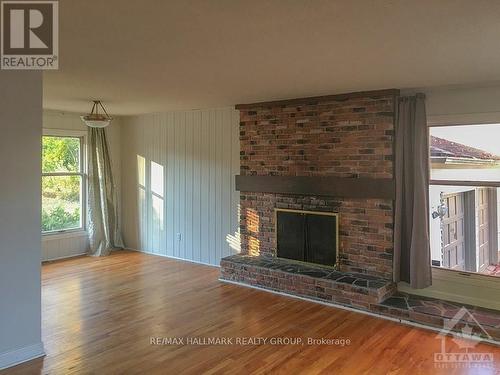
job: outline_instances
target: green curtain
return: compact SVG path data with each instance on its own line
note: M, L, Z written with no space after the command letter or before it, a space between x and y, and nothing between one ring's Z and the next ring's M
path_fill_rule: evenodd
M104 128L89 128L88 167L89 186L88 191L88 212L89 222L88 229L90 244L90 255L97 256L103 256L108 255L112 249L119 248L123 248L117 205L117 196L115 186L113 180L108 144L106 137L106 133Z

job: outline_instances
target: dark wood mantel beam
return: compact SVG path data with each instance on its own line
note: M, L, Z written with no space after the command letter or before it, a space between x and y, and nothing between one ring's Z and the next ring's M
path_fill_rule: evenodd
M401 90L397 89L383 89L381 90L377 90L357 92L310 97L289 99L270 101L252 103L238 104L234 107L238 110L245 110L266 107L274 107L296 105L312 105L327 101L341 101L350 99L368 97L373 98L377 98L391 96L399 96Z
M373 198L395 200L395 183L393 179L383 178L379 179L367 178L349 178L327 177L291 176L258 176L254 175L248 176L236 175L236 190L244 192L278 193L287 194L326 196L345 198L362 198L366 199Z

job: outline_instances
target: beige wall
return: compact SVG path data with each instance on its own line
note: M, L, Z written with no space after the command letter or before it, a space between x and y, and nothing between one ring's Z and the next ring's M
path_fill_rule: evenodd
M476 86L464 87L458 86L427 88L409 89L401 90L401 95L410 95L416 92L422 92L426 94L426 108L429 124L454 123L467 124L471 124L479 122L484 123L500 123L500 85L491 85L489 86Z
M485 86L483 87L458 87L427 89L422 91L426 92L427 100L427 115L432 116L460 114L473 114L496 113L500 113L500 86Z
M56 234L43 236L42 243L42 260L50 260L74 256L86 253L88 246L88 238L86 232L78 232L80 233ZM81 114L68 112L48 111L43 111L43 125L44 131L56 130L59 131L76 131L87 132L87 128L80 118ZM118 190L118 196L120 200L121 176L121 165L120 161L121 157L120 142L120 118L115 118L112 122L110 126L106 128L110 150L115 184Z
M166 113L124 117L121 137L122 141L122 195L124 240L127 247L143 251L207 264L218 265L221 258L239 251L238 220L238 209L239 195L234 188L234 176L239 173L239 114L232 108L172 112ZM144 179L140 178L142 167L137 164L143 164L145 170Z
M43 354L43 347L41 341L41 304L40 259L41 255L40 212L40 139L42 131L42 72L0 71L0 161L0 237L0 368L8 366L16 362L26 360Z

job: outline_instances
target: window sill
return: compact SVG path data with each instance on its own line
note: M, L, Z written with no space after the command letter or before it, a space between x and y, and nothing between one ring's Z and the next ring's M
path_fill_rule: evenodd
M500 277L487 275L483 274L445 269L438 267L432 267L432 274L434 279L442 280L449 282L461 283L478 286L479 287L488 286L486 287L500 289Z
M437 268L438 267L432 267L433 285L424 289L413 289L407 283L403 282L398 283L398 290L406 293L435 298L468 304L498 310L500 310L500 301L496 298L500 291L500 278L477 274L466 275L456 271Z
M42 234L42 241L47 241L60 239L69 238L84 237L88 236L88 235L87 231L79 229L80 230L66 231L60 232L46 233Z

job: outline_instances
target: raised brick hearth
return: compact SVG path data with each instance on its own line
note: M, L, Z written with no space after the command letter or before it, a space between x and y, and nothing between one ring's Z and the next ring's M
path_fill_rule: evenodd
M360 308L369 309L371 304L376 304L382 302L395 291L395 286L392 282L366 275L336 271L329 267L302 263L285 259L260 256L234 255L221 260L221 279L250 285L326 302L331 302Z

